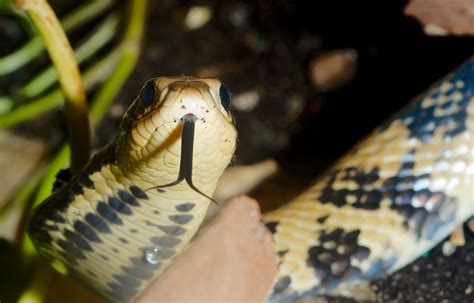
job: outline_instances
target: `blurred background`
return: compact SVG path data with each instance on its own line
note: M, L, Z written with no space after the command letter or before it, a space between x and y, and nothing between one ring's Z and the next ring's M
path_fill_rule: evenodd
M94 127L94 149L100 148L112 138L123 114L146 80L152 77L183 74L221 79L233 93L233 109L239 133L238 149L234 161L236 165L252 164L274 158L280 170L251 193L268 210L291 199L331 163L374 128L436 81L474 54L474 3L469 0L443 1L439 0L385 1L223 1L149 1L143 18L145 23L143 36L133 51L136 57L119 90L103 103L105 116L92 120ZM67 138L62 107L62 98L49 58L28 19L5 0L0 3L0 226L0 302L15 302L28 282L30 269L23 263L21 249L25 219L38 191L38 187ZM137 17L129 14L134 1L56 1L48 1L61 20L78 58L89 100L98 100L109 78L123 72L120 68L127 30ZM474 243L472 234L467 234L467 244L449 255L439 246L415 263L388 278L377 280L372 284L380 300L404 302L474 302ZM79 302L99 300L71 280L59 277L54 280L46 297L48 302ZM318 302L352 302L346 298L320 298Z

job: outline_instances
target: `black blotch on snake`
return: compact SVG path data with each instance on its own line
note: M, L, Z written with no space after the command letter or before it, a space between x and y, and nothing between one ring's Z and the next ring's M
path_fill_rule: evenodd
M193 218L193 216L191 215L172 215L168 217L170 220L178 224L185 224L192 220Z
M191 210L195 207L195 204L190 202L185 203L181 204L180 204L175 207L178 211L185 212L187 212Z
M118 212L127 215L132 215L132 210L123 202L117 198L112 196L110 196L108 200L108 203L110 207L111 207Z
M177 238L166 236L162 236L164 237L154 237L150 238L150 241L155 245L162 247L168 248L172 248L181 243L181 240Z
M136 198L126 191L122 189L121 188L118 192L118 196L120 199L121 200L126 203L133 206L139 206L139 204Z
M66 239L67 239L73 243L80 248L87 251L91 251L93 250L91 245L89 244L87 240L86 240L79 234L75 232L68 229L65 229L64 231L64 235Z
M90 224L93 227L100 232L105 233L111 233L111 231L107 223L101 218L93 213L87 213L85 217L86 222Z
M76 232L77 232L89 240L95 242L100 243L102 242L98 235L97 234L93 229L92 227L85 223L81 221L76 221L73 226Z
M101 202L98 203L96 208L98 213L104 218L108 220L108 221L117 225L121 225L124 223L123 222L113 209L105 203L101 201Z

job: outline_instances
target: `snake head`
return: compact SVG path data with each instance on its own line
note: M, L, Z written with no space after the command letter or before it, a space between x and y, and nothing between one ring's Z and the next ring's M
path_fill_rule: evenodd
M230 108L230 94L225 86L219 80L206 78L204 79L182 76L180 77L164 77L154 78L146 82L141 91L126 113L120 127L120 143L117 144L119 165L123 170L131 172L136 169L147 170L147 177L150 184L165 184L176 180L180 172L180 163L182 156L186 152L182 148L184 117L193 117L192 154L192 171L200 176L199 181L195 178L196 182L204 184L216 174L221 174L230 161L235 150L237 134ZM158 166L161 170L166 167L167 175L157 171Z

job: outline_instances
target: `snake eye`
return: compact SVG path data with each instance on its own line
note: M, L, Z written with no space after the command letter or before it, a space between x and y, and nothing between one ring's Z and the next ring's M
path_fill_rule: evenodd
M231 103L231 98L230 93L226 86L222 84L221 85L219 89L219 94L222 106L228 111Z
M146 83L142 90L140 94L140 98L144 106L147 107L151 106L153 103L155 95L155 87L153 82L151 81L147 83Z

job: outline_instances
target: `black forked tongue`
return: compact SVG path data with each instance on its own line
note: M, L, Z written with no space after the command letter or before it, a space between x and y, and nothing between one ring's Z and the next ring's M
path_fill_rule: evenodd
M178 176L177 180L172 182L168 184L156 186L149 189L159 189L167 187L171 187L180 184L184 179L191 189L215 203L220 204L212 198L205 194L201 191L194 185L192 180L193 158L194 135L195 131L195 122L198 118L193 114L187 114L182 117L183 123L182 131L181 152L180 164Z

